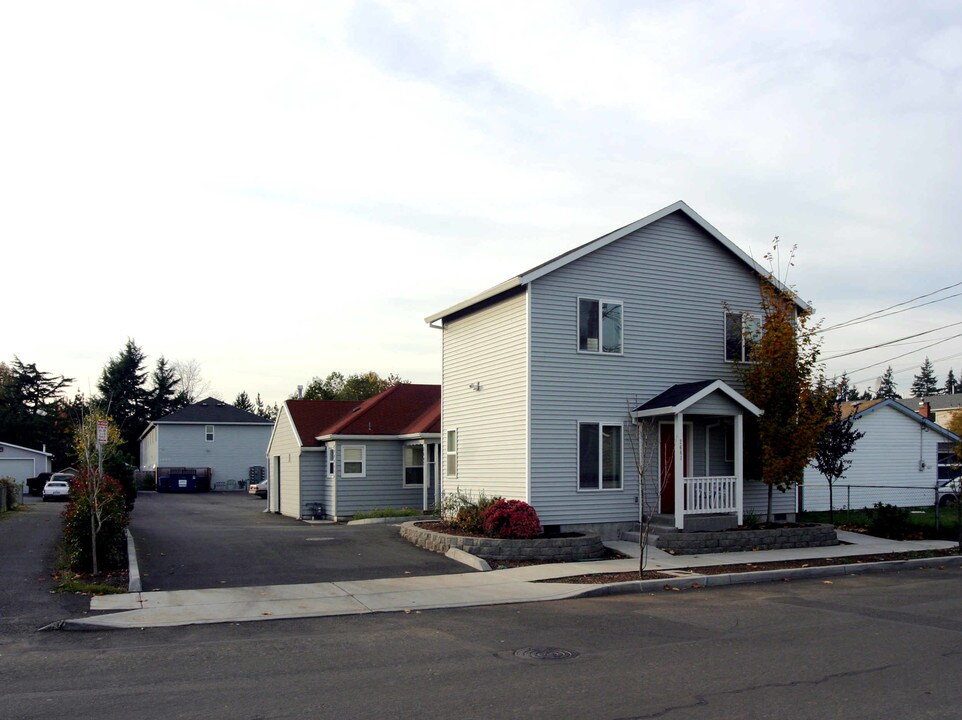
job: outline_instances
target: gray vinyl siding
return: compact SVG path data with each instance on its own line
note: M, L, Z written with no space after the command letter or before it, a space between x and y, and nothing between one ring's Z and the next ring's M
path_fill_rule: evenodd
M337 440L336 445L337 472L336 485L336 502L332 513L338 517L346 517L358 512L371 510L376 507L421 508L423 496L423 486L403 486L402 441L386 440ZM365 462L365 477L341 477L341 451L348 446L362 446L366 447Z
M157 466L162 467L210 467L212 471L212 488L223 489L236 488L241 480L246 487L250 466L263 466L265 462L265 453L271 434L271 425L239 425L215 424L214 441L208 442L205 438L205 424L171 424L158 424L158 455Z
M14 479L24 487L26 480L43 472L51 472L50 457L41 452L19 447L4 443L0 443L2 450L0 454L0 477L9 477Z
M300 513L302 517L309 514L307 508L308 503L321 503L324 508L324 514L330 515L333 504L333 494L327 479L326 451L303 451L300 457L299 470L300 481L299 485L300 491L299 503Z
M850 500L853 508L871 507L877 502L903 506L933 505L937 478L937 444L946 439L936 432L923 428L922 424L887 405L868 412L856 419L854 428L866 434L857 442L851 455L852 465L843 479L836 481L833 496L833 503L836 509L844 508ZM827 480L813 466L805 471L802 501L804 510L827 510L829 505ZM865 485L900 486L911 486L918 489L890 488L858 488ZM851 495L847 494L845 485L852 485ZM926 464L924 470L920 471L920 460Z
M300 441L290 421L286 405L282 405L275 423L275 430L267 449L268 461L268 472L270 476L269 489L269 501L271 509L286 516L297 518L301 517L301 450ZM280 471L279 486L280 507L277 506L277 500L278 478L274 477L275 468L274 457L280 458ZM314 452L309 454L324 456L324 452Z
M683 215L677 212L534 281L530 291L530 348L531 382L530 433L531 501L545 524L633 521L638 518L637 483L631 459L631 449L626 441L624 490L579 492L577 488L577 421L625 422L629 410L675 384L718 378L740 391L741 385L724 357L724 310L759 312L759 277ZM623 355L578 353L577 347L577 297L623 302Z
M512 499L527 500L527 312L526 295L520 294L456 320L444 322L443 351L441 488L446 495L460 489L475 494L482 492ZM445 475L446 430L458 430L457 476L453 478ZM480 391L468 386L480 383Z

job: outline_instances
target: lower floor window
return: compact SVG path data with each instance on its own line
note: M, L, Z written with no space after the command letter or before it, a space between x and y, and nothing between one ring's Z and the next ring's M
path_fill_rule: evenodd
M424 473L424 445L409 445L404 447L404 486L423 485Z
M622 489L623 446L621 425L598 423L579 423L579 459L578 470L579 474L578 487L583 490Z

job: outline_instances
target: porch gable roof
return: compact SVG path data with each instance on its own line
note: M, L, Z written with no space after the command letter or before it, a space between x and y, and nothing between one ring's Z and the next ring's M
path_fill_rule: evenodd
M755 416L760 416L763 411L721 380L716 379L674 385L630 412L632 418L651 417L669 414L674 415L682 413L713 393L719 392L726 396L734 403Z

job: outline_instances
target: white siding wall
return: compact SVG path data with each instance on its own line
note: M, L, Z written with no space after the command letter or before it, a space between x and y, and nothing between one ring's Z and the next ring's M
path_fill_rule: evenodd
M213 442L207 442L205 438L205 424L159 424L157 466L162 467L211 467L213 472L212 484L231 481L248 480L249 467L255 465L264 466L265 453L271 432L271 425L236 425L216 424Z
M626 480L622 491L579 492L577 488L577 429L579 420L625 421L629 407L640 404L676 383L720 378L737 390L742 388L724 357L724 316L726 303L732 311L760 309L759 278L687 218L677 212L535 281L531 294L531 501L545 524L566 524L632 521L638 518L637 489L628 442L625 447ZM577 352L577 300L578 296L624 302L624 354L619 356ZM794 512L794 497L779 499L778 512ZM445 355L445 372L452 365ZM461 378L463 386L476 379ZM497 446L485 446L488 452L497 451Z
M301 451L300 442L292 427L286 404L281 406L276 422L273 436L267 449L268 461L268 472L270 476L269 493L278 494L275 490L280 482L279 490L280 508L277 497L269 497L271 509L289 517L300 518L302 509L301 496ZM274 458L279 458L280 478L273 477L277 466ZM324 452L309 453L323 458Z
M158 427L155 425L141 441L140 446L141 470L154 470L158 465Z
M833 496L833 503L836 509L845 507L848 500L845 485L915 486L919 490L866 488L851 488L851 507L856 508L870 507L878 501L900 506L930 505L934 503L934 488L937 481L937 444L945 438L932 430L923 430L921 424L888 406L867 412L855 420L854 427L866 434L857 442L850 458L853 463L844 478L836 481ZM803 509L814 511L827 510L829 506L828 483L816 469L810 467L804 472ZM920 459L927 465L922 472L919 468Z
M527 479L527 316L526 295L520 294L457 320L445 322L443 334L444 371L443 376L443 431L458 429L458 466L456 478L445 477L445 437L442 433L442 491L449 494L457 489L514 499L528 500ZM474 383L481 383L481 391L469 388Z

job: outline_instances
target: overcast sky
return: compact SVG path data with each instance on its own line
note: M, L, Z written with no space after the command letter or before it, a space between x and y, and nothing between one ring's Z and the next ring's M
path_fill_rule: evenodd
M30 362L93 389L103 365L132 336L150 359L198 360L215 393L230 401L241 390L280 402L313 376L372 369L426 383L440 380L440 337L422 318L556 255L682 199L738 245L760 258L776 234L799 251L789 279L829 326L962 281L962 5L958 2L360 2L32 2L4 3L0 18L3 111L0 116L0 237L4 307L0 359ZM922 347L962 332L960 324L907 342L827 362L831 374L848 369L863 387L892 363L903 395L926 354L943 381L949 366L962 375L962 338ZM824 357L962 321L962 297L825 335Z

